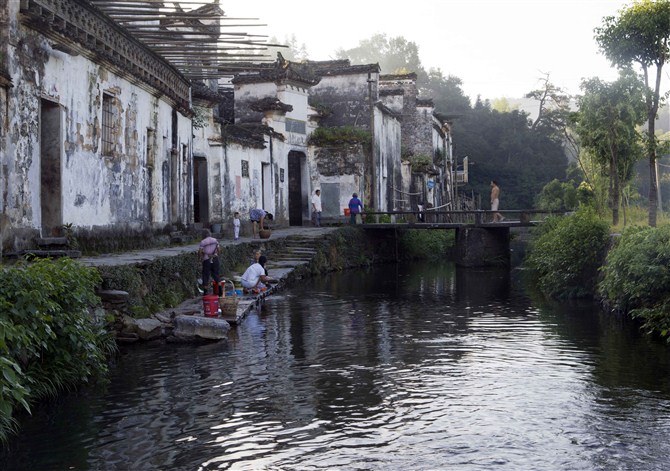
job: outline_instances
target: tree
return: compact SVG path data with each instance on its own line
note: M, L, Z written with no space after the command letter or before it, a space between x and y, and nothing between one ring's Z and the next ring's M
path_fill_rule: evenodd
M419 48L415 42L407 40L401 36L390 38L385 34L377 34L368 39L361 40L357 47L348 50L340 49L335 52L337 59L349 59L352 64L371 64L378 63L383 74L388 74L415 72L423 75L422 79L425 79L425 72L421 64L419 56Z
M540 79L541 87L526 94L524 97L538 100L538 115L531 125L531 130L539 132L544 132L549 136L560 141L564 140L567 123L570 112L570 103L571 97L560 88L551 83L549 74L545 74L543 78Z
M528 114L517 110L502 113L492 109L490 103L478 99L472 109L454 122L453 130L454 154L459 157L468 156L471 164L469 172L469 186L485 198L488 198L490 180L495 179L500 183L502 192L501 202L505 208L530 208L534 207L536 197L547 183L554 179L564 179L567 162L561 143L549 138L545 133L533 131L528 125Z
M427 82L419 84L421 93L432 98L437 111L452 114L462 114L468 112L471 108L470 99L464 95L462 88L462 79L452 75L445 76L440 68L431 68L427 74Z
M603 19L603 25L595 29L596 39L602 52L615 65L622 68L638 65L642 70L646 87L646 106L648 127L647 132L647 150L649 165L650 184L649 191L649 226L656 227L658 204L658 184L656 164L657 150L657 142L655 134L655 123L660 102L660 92L663 66L670 58L670 0L640 0L621 10L618 17L609 16ZM653 89L650 85L650 75L655 72Z
M632 177L634 164L643 154L640 136L636 128L645 121L645 87L631 71L622 71L618 80L613 83L604 82L597 78L582 81L581 89L586 93L579 99L579 112L575 116L575 128L580 138L583 147L590 150L609 178L609 206L612 211L612 225L618 225L621 189Z
M341 59L349 59L352 64L363 64L378 63L383 74L417 73L417 86L421 94L432 99L435 105L435 111L452 114L461 114L469 111L471 106L469 98L464 95L462 88L462 79L452 75L445 76L440 68L431 68L428 72L423 68L419 55L419 47L413 42L408 40L401 36L390 38L383 34L376 34L370 38L359 42L359 46L348 50L340 49L336 51L336 58Z

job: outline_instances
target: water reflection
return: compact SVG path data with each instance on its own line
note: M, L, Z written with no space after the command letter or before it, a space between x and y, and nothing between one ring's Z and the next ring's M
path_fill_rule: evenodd
M635 326L596 313L591 305L554 306L526 296L516 277L503 270L461 270L450 264L414 264L323 276L269 298L262 312L252 315L232 333L229 342L198 346L161 346L128 349L119 360L108 390L63 398L55 406L39 408L0 460L1 469L264 469L279 470L342 469L549 469L662 469L670 451L670 357L667 347L639 336Z

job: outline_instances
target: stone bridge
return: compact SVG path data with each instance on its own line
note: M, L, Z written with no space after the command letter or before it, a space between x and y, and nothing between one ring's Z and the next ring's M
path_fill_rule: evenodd
M528 209L526 210L502 210L498 211L505 219L501 222L493 222L493 211L478 210L474 211L433 211L427 210L422 213L401 211L383 212L365 212L362 227L370 231L397 231L409 229L442 230L456 230L455 263L467 267L498 265L508 265L510 258L510 229L515 228L536 226L551 214L565 214L562 212Z

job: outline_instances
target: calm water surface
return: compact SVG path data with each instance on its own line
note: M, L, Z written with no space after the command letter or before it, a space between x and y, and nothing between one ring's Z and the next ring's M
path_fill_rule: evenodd
M0 469L9 470L487 470L666 470L670 461L670 348L639 336L635 327L596 312L592 307L542 305L526 296L516 279L504 271L460 270L451 265L414 264L378 267L368 272L349 272L313 279L269 298L263 312L249 316L232 334L228 342L198 346L155 345L123 350L106 390L70 395L37 410L23 426L23 433L0 456Z

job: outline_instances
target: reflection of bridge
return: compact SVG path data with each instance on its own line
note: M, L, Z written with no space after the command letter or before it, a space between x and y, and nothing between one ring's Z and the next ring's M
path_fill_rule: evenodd
M556 212L531 209L529 210L502 210L498 211L505 219L501 222L492 222L494 211L436 211L426 210L421 213L404 211L382 212L365 212L362 228L372 231L393 231L394 237L397 230L418 229L454 229L456 233L456 263L463 266L509 265L510 253L509 247L510 237L510 228L531 227L539 224L549 214L563 214Z

